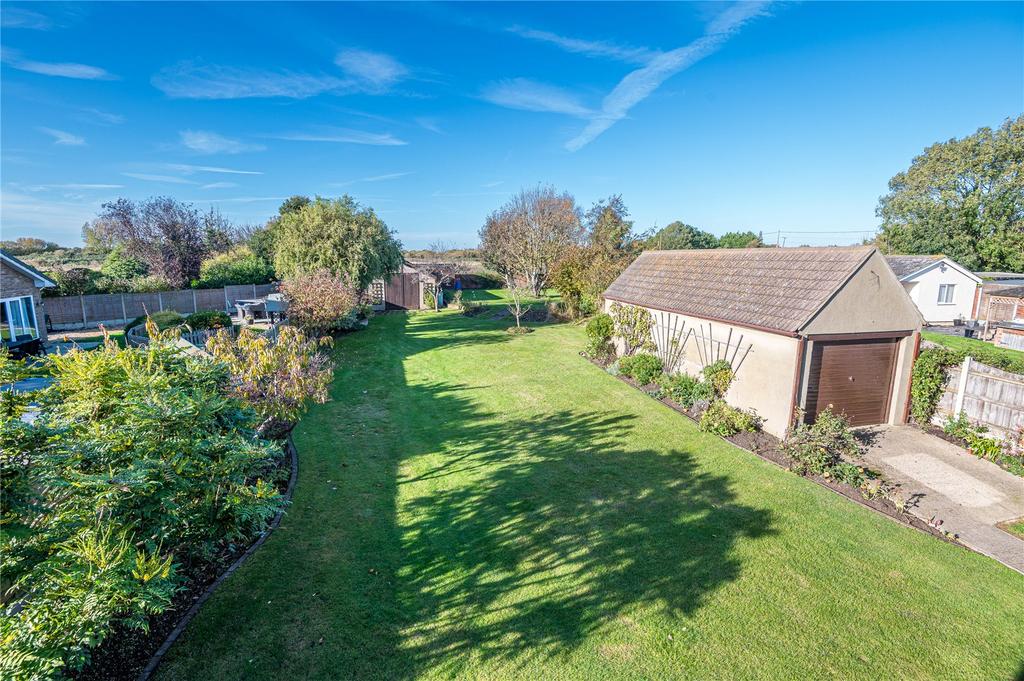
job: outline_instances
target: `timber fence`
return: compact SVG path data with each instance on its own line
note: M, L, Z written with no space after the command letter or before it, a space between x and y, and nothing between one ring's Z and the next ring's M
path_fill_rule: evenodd
M258 298L277 291L278 285L273 283L257 285L233 285L215 289L192 289L147 293L100 294L43 298L43 307L48 329L59 331L96 327L101 324L109 326L124 324L138 316L165 310L173 310L185 315L196 312L221 310L232 314L236 300Z
M993 436L1004 438L1024 426L1024 375L1008 372L979 362L968 356L963 363L948 370L948 377L933 420L938 425L944 424L946 419L963 412L971 422L986 426Z

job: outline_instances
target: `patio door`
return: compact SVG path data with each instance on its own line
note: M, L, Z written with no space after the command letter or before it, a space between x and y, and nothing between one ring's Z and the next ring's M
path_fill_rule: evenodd
M33 299L29 296L0 300L0 339L5 343L16 343L35 339L39 337Z

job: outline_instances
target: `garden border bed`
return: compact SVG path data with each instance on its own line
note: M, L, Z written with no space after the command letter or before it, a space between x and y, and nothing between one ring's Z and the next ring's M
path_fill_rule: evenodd
M195 581L175 598L174 607L150 619L150 630L145 633L134 630L116 631L92 653L101 652L98 660L95 656L88 666L70 677L77 679L135 679L145 681L155 672L166 653L216 589L254 554L279 525L292 498L298 475L298 453L290 434L285 438L284 447L288 460L289 479L283 495L286 504L274 517L260 535L219 574L201 573ZM121 646L116 643L118 634L125 635L129 631L128 640L121 639ZM110 651L102 652L109 640L115 642ZM148 653L135 656L129 653L143 648ZM183 608L191 600L191 604L183 613L179 608ZM110 668L121 664L119 669Z
M899 509L891 501L880 498L865 499L859 490L816 474L808 474L799 476L833 491L896 522L908 526L966 550L979 553L961 542L955 535L950 536L923 520ZM782 442L772 435L759 430L753 433L742 432L735 435L722 438L735 446L779 467L789 471L794 461L778 450L777 445ZM679 413L695 423L699 422L699 414L695 416L690 411L668 398L657 398L648 396ZM631 378L620 375L608 374L645 394L644 386L640 386ZM605 366L581 354L590 363L607 373Z
M194 617L219 586L236 572L264 543L279 525L287 509L287 505L279 511L260 535L227 569L206 586L202 593L197 596L191 606L177 621L174 627L137 677L138 681L147 681L157 669L165 654L177 640ZM283 499L290 504L298 475L298 453L290 433L285 440L285 448L289 455L290 477Z

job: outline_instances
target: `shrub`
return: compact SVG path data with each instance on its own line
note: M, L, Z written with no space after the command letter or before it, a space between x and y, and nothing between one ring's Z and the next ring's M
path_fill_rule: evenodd
M664 395L668 397L678 404L688 409L698 402L704 400L711 400L713 395L708 383L702 382L684 372L676 374L662 374L658 381Z
M432 289L424 285L422 304L424 309L435 309L436 301L435 295Z
M125 332L137 326L146 324L147 319L151 319L161 331L178 326L185 323L185 317L173 310L164 310L148 315L142 315L135 318L124 327Z
M702 373L704 380L708 385L711 392L715 398L722 398L728 391L734 377L734 373L729 362L725 360L719 360L704 367Z
M148 269L142 261L126 253L124 247L119 245L114 248L105 258L100 270L105 277L117 281L126 281L147 274Z
M817 414L814 424L802 423L796 426L780 446L781 450L797 462L794 470L801 473L833 474L833 470L847 459L856 459L862 457L863 451L850 429L848 421L844 415L835 413L830 407Z
M647 354L637 354L622 358L619 363L619 368L621 373L632 378L640 385L646 385L651 383L662 374L662 363L661 359L653 355Z
M933 416L947 379L947 368L964 360L962 353L943 348L930 348L921 352L914 363L912 374L911 399L911 413L918 424L927 424Z
M596 359L605 359L611 357L614 353L614 348L611 342L614 332L614 323L610 315L601 313L591 318L586 325L586 331L588 342L584 352L589 357Z
M722 436L730 436L742 432L752 432L758 430L762 422L755 412L731 407L722 400L716 400L704 411L699 422L700 430Z
M200 311L189 315L185 318L184 323L194 330L205 329L213 329L230 327L232 323L231 317L226 313L222 311Z
M193 288L218 288L229 285L265 284L274 280L274 268L262 258L256 255L248 247L242 247L230 252L217 255L203 262L200 267L200 276L193 284Z
M451 296L451 304L456 310L463 311L463 294L461 289L455 291Z
M981 424L972 424L964 412L960 412L956 417L948 417L943 427L944 432L965 442L969 451L974 455L1000 463L1004 447L998 440L985 436L989 429Z
M614 336L620 338L624 344L623 355L632 355L641 350L654 351L656 347L651 337L651 331L653 327L653 318L647 309L631 305L623 305L616 302L609 306L614 325Z
M281 289L288 304L287 315L288 321L309 336L318 336L342 329L355 315L357 296L346 280L326 270L322 270L312 274L302 275L283 282Z
M245 326L235 339L224 329L207 341L207 349L216 358L226 364L232 375L233 394L242 399L253 407L262 420L256 432L265 437L282 437L289 432L310 402L323 403L328 400L328 389L333 376L331 361L321 350L332 343L329 338L311 339L296 327L280 326L274 340Z
M59 268L47 273L50 279L57 284L57 288L48 288L42 290L46 296L73 296L99 293L98 282L101 276L100 272L84 267L73 267L71 268Z
M115 626L145 629L148 615L164 611L187 577L231 545L254 538L283 504L276 487L267 481L276 476L282 449L254 439L255 414L231 395L229 376L223 365L188 353L158 338L145 347L122 349L110 342L95 351L50 355L43 361L55 383L34 396L40 412L32 424L7 418L0 428L0 460L3 484L0 559L7 601L19 603L0 618L0 671L5 678L47 678L78 670L88 662L90 648L101 643Z

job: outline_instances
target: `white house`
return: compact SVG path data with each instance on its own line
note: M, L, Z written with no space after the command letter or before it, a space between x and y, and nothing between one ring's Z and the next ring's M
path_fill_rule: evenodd
M950 259L940 255L917 255L913 256L887 256L886 260L921 313L926 323L932 325L948 325L957 320L976 319L978 312L978 300L981 292L982 280L972 272Z
M644 251L605 291L606 306L629 305L649 309L654 322L653 339L668 370L695 374L719 359L729 362L736 376L724 399L733 406L755 409L764 420L765 431L782 437L800 409L809 422L827 406L846 414L853 425L904 423L908 416L911 369L918 344L922 318L879 252L874 248L771 248Z

